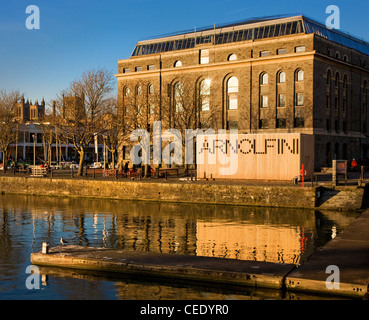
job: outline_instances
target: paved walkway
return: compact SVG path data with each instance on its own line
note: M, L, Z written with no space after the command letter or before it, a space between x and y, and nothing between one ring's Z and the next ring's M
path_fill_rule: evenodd
M369 279L369 210L367 210L334 239L329 242L312 255L308 261L288 275L286 279L286 286L288 290L298 290L343 295L349 295L361 297L368 293ZM328 280L328 288L326 282L328 277L338 275L339 284L339 288L329 288L333 283ZM333 273L333 269L326 273L326 269L330 266L337 266L340 273Z

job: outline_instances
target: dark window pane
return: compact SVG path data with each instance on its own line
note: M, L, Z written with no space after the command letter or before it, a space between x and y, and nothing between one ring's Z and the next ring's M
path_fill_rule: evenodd
M280 23L279 25L278 23L275 27L275 31L274 36L276 37L280 35L281 27Z

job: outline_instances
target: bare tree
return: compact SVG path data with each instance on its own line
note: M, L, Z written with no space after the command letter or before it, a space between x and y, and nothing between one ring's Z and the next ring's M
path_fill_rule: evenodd
M159 90L155 90L154 86L149 81L142 81L137 83L135 88L131 88L125 87L123 91L123 99L122 103L119 107L118 121L120 121L120 125L118 155L118 166L122 169L123 161L123 147L131 147L135 142L130 141L131 133L136 129L143 129L148 131L152 136L152 121L156 119L159 106ZM149 176L149 167L147 163L144 166L145 177ZM146 154L147 148L142 148L142 157L145 159L148 155Z
M47 110L43 118L43 121L39 124L42 131L44 147L46 149L45 153L46 153L44 161L48 163L49 168L51 167L52 147L52 145L56 138L55 129L56 106L56 102L54 100L52 103L52 110L51 112Z
M118 149L119 141L119 133L121 129L121 122L118 116L116 98L111 98L109 104L109 108L107 108L105 118L105 131L102 133L105 139L106 145L107 150L111 153L112 157L112 169L115 169L115 162L116 154Z
M186 136L186 130L194 130L201 129L216 128L220 115L219 108L211 104L210 81L204 77L195 82L194 83L193 78L184 75L175 81L169 86L170 90L164 103L165 107L162 112L162 118L168 127L179 131L182 142L182 163L184 163L185 172L188 172L188 164L185 160L185 149L189 141L188 140L194 138L191 136Z
M1 90L0 93L0 149L3 154L3 172L5 173L7 169L8 161L8 157L10 145L16 142L17 129L16 112L16 104L21 100L21 94L17 91L8 91Z
M64 144L73 147L79 155L79 162L78 175L82 175L83 172L84 160L87 149L93 141L95 135L98 135L105 131L105 117L110 101L110 95L113 89L113 76L111 72L101 68L96 70L90 70L82 74L80 78L71 83L69 89L57 97L56 104L56 116L54 119L55 133Z

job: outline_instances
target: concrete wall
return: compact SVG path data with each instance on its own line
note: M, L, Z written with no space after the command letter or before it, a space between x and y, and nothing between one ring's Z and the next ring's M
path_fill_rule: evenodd
M307 188L272 186L249 186L232 184L210 183L195 182L191 183L184 182L178 183L172 182L162 183L158 182L122 181L111 181L67 179L24 178L16 177L0 177L0 192L5 193L26 194L56 196L67 196L121 199L144 200L201 203L245 205L251 206L292 207L315 208L315 202L316 188Z

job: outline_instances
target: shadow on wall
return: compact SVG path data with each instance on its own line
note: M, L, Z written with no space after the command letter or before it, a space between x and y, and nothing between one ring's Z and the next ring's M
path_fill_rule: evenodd
M317 191L318 193L319 191L319 196L317 196L316 205L318 207L322 206L322 205L335 196L340 193L340 191L323 187L319 187Z

